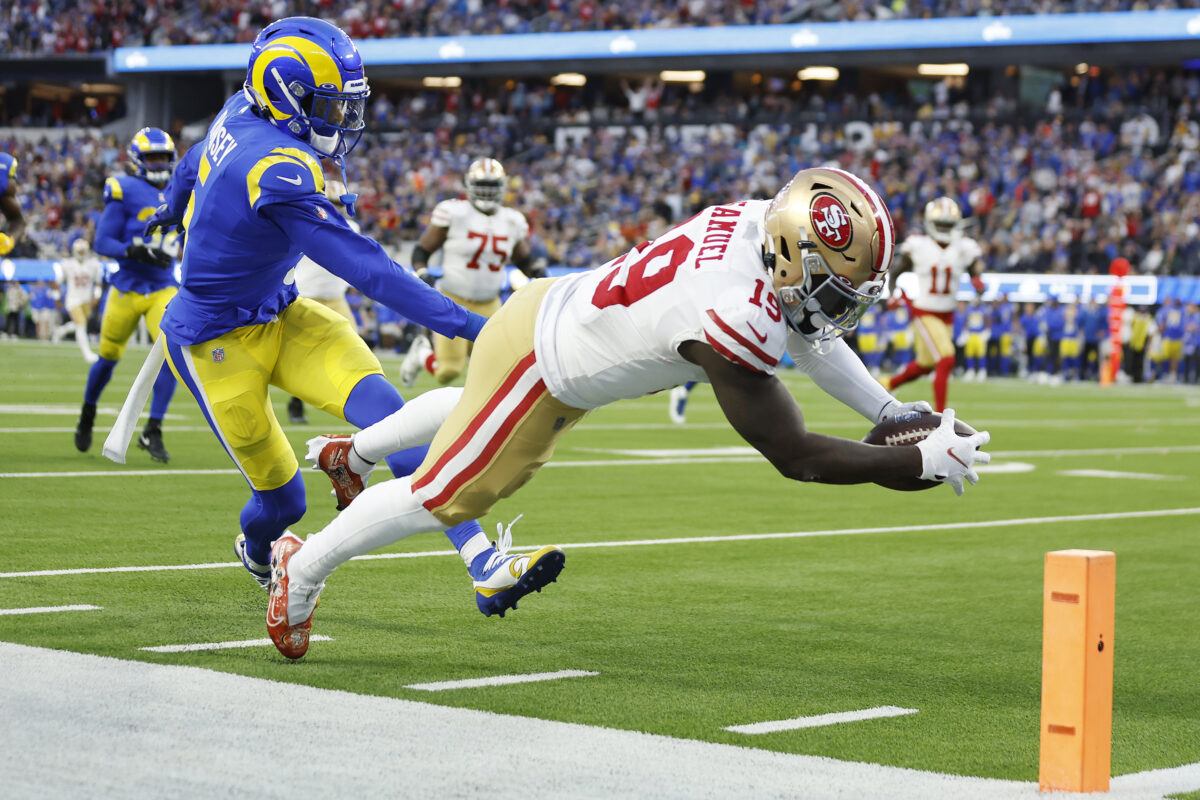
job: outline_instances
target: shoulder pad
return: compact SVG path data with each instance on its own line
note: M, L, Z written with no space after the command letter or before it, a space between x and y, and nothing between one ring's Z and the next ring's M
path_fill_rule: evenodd
M313 193L323 195L325 186L324 176L319 161L303 149L291 147L277 147L258 160L248 172L246 180L249 202L255 211L265 205L310 197Z
M119 202L123 200L124 192L124 188L119 177L114 176L106 179L104 186L103 197L105 202Z
M448 199L440 202L436 205L431 215L430 222L430 226L448 227L455 218L461 215L463 201L455 199Z

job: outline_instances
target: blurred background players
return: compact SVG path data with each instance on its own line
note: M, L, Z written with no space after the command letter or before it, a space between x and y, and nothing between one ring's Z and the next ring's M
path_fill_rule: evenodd
M986 355L991 332L988 309L977 296L966 308L964 322L966 341L964 347L965 381L982 381L987 378L988 372Z
M162 129L147 127L137 131L126 150L128 175L109 177L104 184L104 209L97 226L93 247L96 253L118 260L118 269L110 278L110 288L101 323L99 356L89 370L80 417L75 430L75 447L85 453L91 446L97 404L142 317L155 340L167 305L177 292L174 261L179 245L176 233L159 234L149 240L142 236L146 221L165 200L163 192L175 168L176 150L172 138ZM163 443L161 424L176 386L175 377L164 365L153 386L149 420L137 440L138 447L148 451L152 460L167 463L170 456Z
M951 333L961 275L970 274L979 292L983 285L978 276L982 269L982 251L978 243L961 234L962 213L956 201L949 197L939 197L926 204L924 211L924 234L911 234L899 248L900 260L889 278L889 289L894 287L897 276L911 270L917 277L915 295L904 299L911 306L916 360L895 375L882 381L889 392L923 375L933 372L934 408L940 412L946 407L949 380L955 365L955 349Z
M1063 381L1082 380L1082 369L1081 357L1083 350L1084 324L1084 314L1075 295L1064 295L1061 310L1063 322L1061 338L1059 346L1059 375Z
M1086 306L1082 310L1083 348L1081 355L1081 374L1084 379L1096 379L1100 372L1101 346L1108 336L1108 309L1105 303L1107 298L1093 294L1089 298Z
M989 373L1004 377L1010 377L1012 373L1014 318L1014 308L1004 294L992 301L990 312L989 363Z
M1162 341L1162 357L1163 365L1161 378L1169 382L1180 382L1185 330L1185 312L1178 298L1167 297L1156 315L1156 322Z
M464 177L467 198L444 200L435 206L428 226L421 236L412 254L412 264L419 277L427 279L429 257L440 249L443 253L442 274L436 285L447 297L466 308L485 317L491 317L500 307L505 264L511 263L530 277L544 277L544 270L532 268L528 222L520 211L503 205L507 188L507 177L502 165L493 158L480 158L471 163ZM434 333L432 345L423 334L415 338L401 366L401 379L404 386L413 387L422 368L428 369L442 385L451 382L465 371L471 343L461 338L453 339Z
M89 346L87 323L95 303L97 289L103 276L103 267L83 237L73 240L71 247L71 257L61 260L62 283L65 288L64 305L70 320L56 328L53 334L54 341L59 341L67 334L72 332L87 364L94 364L98 358Z
M29 306L32 319L35 325L36 337L39 341L46 342L50 341L57 319L57 289L55 284L37 280L31 288Z
M349 304L345 298L350 284L342 278L330 272L304 255L296 265L294 277L297 290L300 296L312 299L334 311L348 320L357 331L358 324ZM294 424L307 424L303 401L298 397L294 396L289 399L288 409L289 421ZM346 191L344 187L331 181L327 187L326 195L332 201ZM346 219L348 226L358 234L362 231L356 220Z

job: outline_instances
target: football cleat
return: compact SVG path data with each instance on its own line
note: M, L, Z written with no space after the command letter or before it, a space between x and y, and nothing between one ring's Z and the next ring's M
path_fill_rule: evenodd
M245 537L243 533L239 533L235 540L234 549L237 556L243 565L263 590L268 590L270 582L270 565L264 566L255 562L246 555L245 548Z
M138 437L137 444L139 448L148 451L153 461L164 463L168 463L170 457L163 444L161 429L155 428L146 428Z
M308 424L303 403L298 397L292 397L288 404L288 415L290 423L295 424Z
M498 539L495 552L486 563L479 577L474 583L477 606L486 617L496 614L503 618L507 610L517 608L518 601L531 592L539 592L548 584L556 581L565 564L565 554L559 547L547 546L528 554L515 555L507 553L511 543L511 528L520 516L506 527L498 523Z
M281 654L290 659L298 659L305 655L308 649L313 613L324 585L306 586L291 583L287 570L290 560L303 544L294 534L287 532L272 544L271 555L268 609L266 619L269 636ZM293 624L292 620L301 618L302 622Z
M74 434L74 440L77 450L81 452L88 452L92 442L94 421L97 407L85 403L82 408L80 416Z
M372 468L361 474L350 468L349 456L353 443L353 436L344 435L324 435L308 440L308 451L305 457L313 465L313 469L323 471L330 478L339 511L345 509L366 487Z
M686 386L678 386L670 391L669 406L668 410L671 422L675 424L684 424L686 420L686 408L690 393Z
M407 388L414 386L421 371L424 367L426 361L433 352L433 348L427 337L423 335L418 335L413 340L401 364L400 375L402 384Z

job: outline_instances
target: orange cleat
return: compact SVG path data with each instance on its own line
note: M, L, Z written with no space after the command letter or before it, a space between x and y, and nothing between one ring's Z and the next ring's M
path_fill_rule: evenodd
M269 598L266 620L270 638L281 654L290 659L299 659L306 654L309 644L313 613L323 585L313 586L292 585L288 571L288 565L292 557L303 546L301 540L289 531L274 542L271 548ZM289 598L306 611L303 621L292 625L289 615Z

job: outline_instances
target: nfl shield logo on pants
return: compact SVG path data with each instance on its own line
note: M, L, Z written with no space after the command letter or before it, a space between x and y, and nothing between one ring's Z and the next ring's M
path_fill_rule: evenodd
M223 361L225 357L225 352L223 347L218 347L211 350L211 352L213 361L219 363Z

